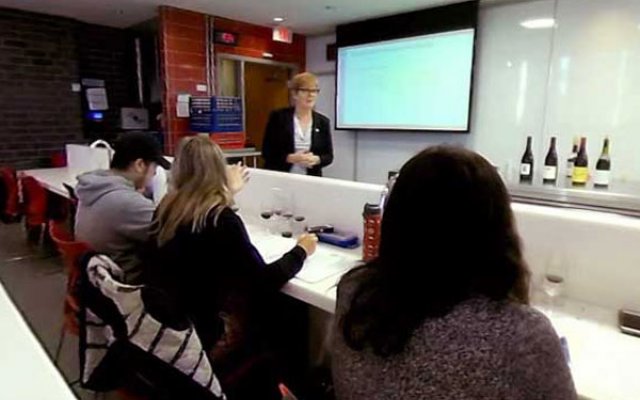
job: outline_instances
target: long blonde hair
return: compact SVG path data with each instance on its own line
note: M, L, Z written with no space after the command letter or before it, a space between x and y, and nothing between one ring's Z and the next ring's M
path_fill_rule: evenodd
M220 148L208 138L197 136L183 139L180 143L175 161L172 166L171 175L172 180L170 190L160 203L154 225L154 230L157 235L157 242L160 247L173 238L178 227L190 224L192 232L199 232L204 228L208 215L213 208L217 207L217 212L221 211L224 206L229 206L233 200L227 183L226 166L225 158Z

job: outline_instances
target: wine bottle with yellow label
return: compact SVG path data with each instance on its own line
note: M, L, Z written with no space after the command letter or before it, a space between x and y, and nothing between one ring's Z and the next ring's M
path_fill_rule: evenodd
M578 186L583 186L587 183L589 176L588 161L588 157L586 147L586 138L582 137L580 141L580 145L579 149L574 165L572 177L572 184Z

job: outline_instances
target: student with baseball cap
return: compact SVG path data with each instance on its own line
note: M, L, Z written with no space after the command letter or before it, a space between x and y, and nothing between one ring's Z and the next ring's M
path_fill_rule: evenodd
M99 170L85 173L79 176L76 191L79 201L75 225L76 239L87 243L95 250L111 257L125 272L124 283L137 283L140 274L139 263L139 255L144 244L148 238L150 226L155 208L154 202L141 194L153 178L158 165L166 169L170 169L170 163L164 158L159 144L154 137L146 133L123 133L113 145L114 153L109 170Z

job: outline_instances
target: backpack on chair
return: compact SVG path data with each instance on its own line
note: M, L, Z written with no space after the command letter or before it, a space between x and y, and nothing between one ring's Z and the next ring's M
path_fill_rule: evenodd
M214 373L209 359L191 322L176 310L163 293L144 285L127 285L122 283L123 271L105 255L91 253L82 258L82 276L79 283L80 313L80 351L81 383L86 388L97 391L106 391L129 386L142 388L146 395L155 399L183 399L221 400L226 398Z

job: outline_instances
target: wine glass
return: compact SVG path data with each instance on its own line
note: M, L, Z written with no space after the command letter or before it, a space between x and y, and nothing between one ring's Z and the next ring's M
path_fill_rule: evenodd
M271 226L274 218L274 208L272 200L269 197L261 202L260 213L260 217L263 223L264 228L267 233L271 233Z
M273 200L273 212L276 218L275 219L276 230L278 233L290 235L291 231L291 221L294 215L293 204L293 200L291 194L279 188L272 188L271 193L271 197Z
M542 290L545 294L547 310L550 316L556 308L560 307L559 299L563 294L564 292L568 269L567 266L567 262L563 260L557 255L552 255L548 260L542 282Z

